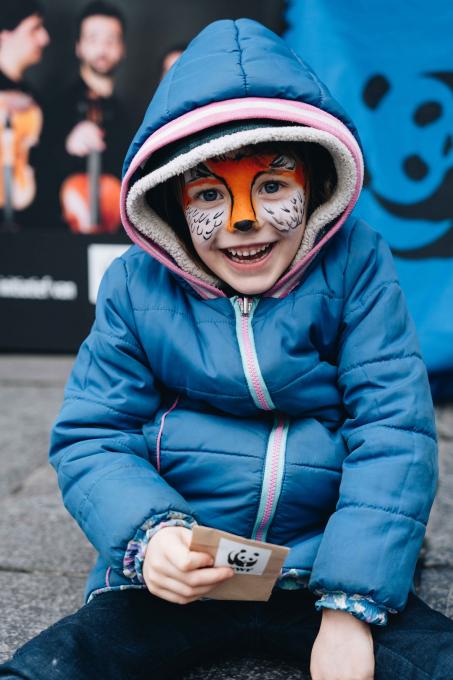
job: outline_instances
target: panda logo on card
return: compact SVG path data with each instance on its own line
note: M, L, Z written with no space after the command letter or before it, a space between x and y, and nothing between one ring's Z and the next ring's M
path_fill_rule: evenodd
M252 546L223 538L220 538L215 560L215 566L229 566L233 568L237 574L246 574L261 575L266 567L272 552L270 549Z
M234 550L228 554L228 562L232 567L238 571L246 572L250 572L257 563L259 555L259 552L254 552L251 556L246 549L242 549L238 551Z

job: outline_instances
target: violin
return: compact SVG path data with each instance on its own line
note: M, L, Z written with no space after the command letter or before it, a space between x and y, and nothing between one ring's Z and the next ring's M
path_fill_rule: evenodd
M91 234L116 232L120 225L120 182L118 178L110 174L102 174L102 152L93 149L88 155L86 173L78 173L71 175L63 182L60 192L60 199L64 219L69 225L71 230L75 233ZM102 123L102 111L97 98L94 94L87 111L87 119L101 127Z
M29 165L29 156L30 148L39 142L43 122L42 111L30 95L19 91L5 91L0 93L0 206L3 210L3 222L7 225L13 225L15 211L20 211L30 206L36 196L36 185L34 169Z

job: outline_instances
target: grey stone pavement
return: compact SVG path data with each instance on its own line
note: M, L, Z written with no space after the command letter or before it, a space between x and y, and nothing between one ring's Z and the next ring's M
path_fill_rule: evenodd
M0 355L0 662L8 658L18 646L60 618L74 611L83 604L83 592L86 575L94 559L94 551L64 507L59 494L54 473L47 462L49 432L62 400L63 386L73 361L73 357ZM418 593L433 607L453 618L453 404L437 409L437 420L440 443L441 479L425 542ZM202 667L185 676L186 680L194 678L283 678L304 680L307 676L293 666L262 659L233 659L217 666Z

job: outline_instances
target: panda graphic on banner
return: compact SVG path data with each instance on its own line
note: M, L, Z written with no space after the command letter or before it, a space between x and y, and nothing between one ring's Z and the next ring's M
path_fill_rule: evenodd
M287 0L285 18L287 25L285 39L319 75L356 124L362 141L366 168L364 187L354 212L382 234L393 252L397 273L417 328L422 354L428 368L434 399L451 399L453 395L453 266L453 54L450 47L453 24L453 3L449 0L437 0L428 7L423 0L414 0L409 4L382 0L378 3L365 3L355 0L340 5L329 0Z
M373 172L372 161L368 162L365 186L380 205L393 216L402 220L415 220L428 223L420 236L420 243L415 243L413 230L407 233L408 244L391 245L396 257L411 259L436 258L453 258L453 71L422 74L413 84L413 99L400 101L397 86L384 74L376 74L367 80L363 89L363 101L366 107L378 117L382 112L385 119L390 118L392 112L397 112L405 127L410 127L410 135L392 139L392 152L386 157L387 173ZM402 202L398 197L410 194L413 198L412 203Z

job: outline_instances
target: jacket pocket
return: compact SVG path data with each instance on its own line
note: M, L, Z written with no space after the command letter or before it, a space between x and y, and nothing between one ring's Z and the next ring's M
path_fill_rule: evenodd
M150 462L154 465L159 473L161 469L161 446L165 423L167 416L176 409L179 401L179 395L171 405L164 410L162 408L157 414L156 419L153 423L147 424L143 427L143 432L148 449Z

